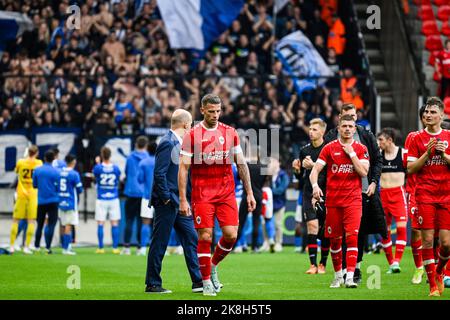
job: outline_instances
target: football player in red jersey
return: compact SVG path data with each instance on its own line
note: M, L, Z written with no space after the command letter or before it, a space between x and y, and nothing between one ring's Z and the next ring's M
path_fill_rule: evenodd
M313 196L317 201L324 195L318 184L318 176L322 169L327 165L327 179L326 186L327 194L325 204L327 208L327 214L325 222L325 236L331 239L331 253L333 265L335 272L335 278L329 287L338 288L344 284L342 269L342 237L345 233L347 248L346 260L347 264L347 273L345 284L346 288L357 288L353 278L358 256L358 235L362 212L362 186L361 177L367 176L370 164L368 151L366 147L353 139L356 128L355 119L349 115L343 115L339 122L339 131L340 137L324 146L310 174L310 179L313 189Z
M450 41L448 38L445 42L445 46L444 50L440 51L436 58L435 64L435 68L438 74L439 79L441 79L441 99L444 100L449 94L447 94L448 90L450 86Z
M443 270L450 256L450 158L449 151L450 131L440 128L444 117L444 104L438 97L431 97L427 100L424 115L425 129L420 131L411 141L408 151L408 174L416 173L416 198L418 209L418 221L421 229L422 239L422 256L430 287L430 296L441 296L444 290L443 277ZM440 249L438 262L437 266L434 264L433 241L435 229L439 230Z
M256 204L251 187L249 170L243 155L238 135L235 129L220 122L219 121L222 105L220 97L213 94L207 94L202 98L200 110L204 118L184 136L181 151L178 180L180 199L180 215L191 215L186 191L189 168L192 188L191 199L192 210L194 217L194 224L199 236L197 251L203 280L203 295L214 296L220 291L222 286L217 275L217 265L227 254L231 252L236 241L239 224L235 193L234 178L232 170L232 161L236 162L239 175L243 183L247 197L248 212L255 210ZM220 239L211 258L211 246L214 223L214 217L216 217L222 230L223 235Z

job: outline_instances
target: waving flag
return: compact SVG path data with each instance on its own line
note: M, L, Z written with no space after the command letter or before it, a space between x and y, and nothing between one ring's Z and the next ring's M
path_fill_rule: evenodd
M323 86L328 79L319 77L332 77L334 74L314 47L308 38L300 31L297 31L282 38L276 46L276 54L282 63L284 73L293 77L294 85L299 95L305 90L315 89L318 85Z
M33 29L33 24L31 20L25 15L17 12L0 11L0 58L6 46L7 42L15 39L22 35L24 31Z
M206 50L231 24L239 14L244 4L244 0L158 0L157 2L162 17L165 24L171 48L174 49L179 49L183 48L190 49Z

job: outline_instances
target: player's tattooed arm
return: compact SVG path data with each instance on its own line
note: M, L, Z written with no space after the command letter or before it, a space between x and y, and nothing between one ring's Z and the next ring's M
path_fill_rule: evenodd
M235 155L235 161L236 163L239 176L243 184L247 198L248 207L248 211L251 212L255 209L256 205L256 203L255 199L253 195L253 191L251 185L251 181L249 169L247 164L244 158L242 153L239 153Z

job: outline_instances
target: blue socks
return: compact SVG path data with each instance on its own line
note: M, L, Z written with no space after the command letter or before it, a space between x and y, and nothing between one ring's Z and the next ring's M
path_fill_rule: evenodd
M147 247L150 241L152 230L151 226L148 224L142 224L141 231L141 247Z
M302 245L302 237L300 236L295 236L294 240L295 246L296 247L301 247Z
M67 250L69 246L69 245L71 242L71 234L65 234L62 236L63 240L63 244L62 242L63 248L65 250Z
M274 239L275 235L275 227L273 222L273 218L269 219L266 219L265 227L267 235L269 239Z
M104 247L103 240L104 234L104 230L103 225L98 225L97 232L99 248L102 249Z
M112 226L111 232L112 234L113 249L114 249L118 248L119 242L119 226Z

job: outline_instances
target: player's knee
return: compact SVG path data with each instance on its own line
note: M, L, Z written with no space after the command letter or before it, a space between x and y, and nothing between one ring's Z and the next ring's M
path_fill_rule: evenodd
M228 242L236 242L237 240L237 233L235 234L236 233L232 233L230 234L223 234L223 238Z
M203 241L212 242L212 235L208 233L200 233L198 237L199 241Z
M440 240L440 245L443 249L447 251L447 252L450 251L450 239L448 238L443 238L441 239Z

